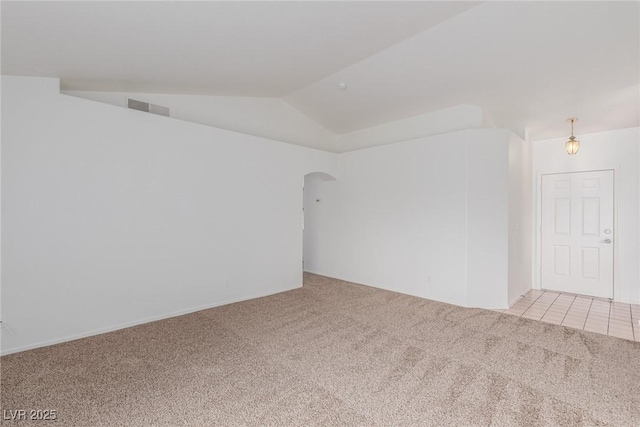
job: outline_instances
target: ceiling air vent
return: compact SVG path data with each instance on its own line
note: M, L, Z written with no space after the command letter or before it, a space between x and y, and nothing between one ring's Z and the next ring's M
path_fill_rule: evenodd
M128 108L151 113L165 116L169 117L169 108L167 107L157 105L141 101L128 98L127 103Z

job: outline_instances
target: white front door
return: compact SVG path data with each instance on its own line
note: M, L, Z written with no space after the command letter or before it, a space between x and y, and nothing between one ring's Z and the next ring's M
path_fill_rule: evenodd
M546 289L613 299L614 231L614 174L612 170L543 175L541 190L542 226L541 255L542 265L541 288Z

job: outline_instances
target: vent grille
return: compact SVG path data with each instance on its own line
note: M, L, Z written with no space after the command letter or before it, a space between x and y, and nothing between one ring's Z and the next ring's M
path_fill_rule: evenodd
M129 98L128 97L127 102L128 108L155 114L169 117L169 108Z

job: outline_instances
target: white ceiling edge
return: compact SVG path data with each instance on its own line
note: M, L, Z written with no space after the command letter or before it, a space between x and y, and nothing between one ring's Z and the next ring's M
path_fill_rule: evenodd
M293 144L333 152L337 152L335 135L301 112L279 98L267 97L243 97L169 94L123 92L87 91L64 90L60 93L126 108L128 98L168 107L172 118Z
M126 99L131 98L169 107L172 118L278 141L334 153L342 153L405 141L422 137L468 129L499 128L510 130L523 139L527 137L520 132L501 126L496 127L483 107L463 104L440 110L383 124L341 135L337 135L322 127L313 120L278 98L223 97L187 95L113 92L60 91L61 94L83 98L89 101L100 102L122 107L126 107ZM640 126L624 126L593 130L592 126L585 125L582 129L579 122L576 126L576 135L599 133ZM567 130L561 130L548 137L529 138L534 141L566 138L569 133L568 125L563 121L562 125ZM59 79L44 79L54 80L59 88Z
M61 94L82 98L87 100L125 107L129 98L168 107L172 118L279 141L335 153L341 153L428 136L467 129L493 127L488 123L486 114L480 106L461 105L380 125L343 135L337 135L324 128L313 120L279 98L259 98L141 93L89 91L74 91L62 90Z
M566 119L577 116L578 120L574 126L576 135L597 133L640 126L640 82L628 87L607 93L593 99L586 96L577 104L569 99L557 99L553 108L541 108L529 110L529 116L518 122L511 120L509 125L513 126L517 123L530 135L532 140L540 140L569 136L570 126ZM503 126L509 120L505 120L496 124ZM508 118L508 112L503 117Z
M339 152L345 152L404 141L422 137L468 129L492 127L486 118L486 114L481 107L464 104L420 115L378 125L337 136L337 145Z
M622 133L635 130L638 134L638 138L640 141L640 125L634 126L615 129L592 132L575 133L576 139L580 140L581 145L595 138L600 138L609 134L618 133L618 132ZM558 144L561 149L564 150L564 143L569 139L570 131L563 136L547 138L534 139L530 142L534 143L532 144L541 143Z

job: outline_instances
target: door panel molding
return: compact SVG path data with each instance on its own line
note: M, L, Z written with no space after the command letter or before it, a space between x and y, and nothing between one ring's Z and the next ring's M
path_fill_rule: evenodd
M600 246L604 243L589 244L589 240L597 237L603 239L607 237L600 228L607 224L601 224L597 215L599 208L599 201L597 197L588 198L590 191L596 191L603 185L601 181L602 177L591 178L587 176L582 181L577 181L575 174L584 174L598 172L610 172L611 176L605 178L611 179L613 204L612 219L613 232L610 236L612 241L612 286L606 297L616 299L619 292L617 245L618 223L618 201L616 194L619 187L619 167L609 167L600 169L563 171L552 170L536 171L535 178L534 215L536 219L534 227L534 255L533 289L542 289L542 263L543 259L542 234L542 197L543 177L553 175L557 177L566 176L566 180L546 180L553 182L552 191L560 190L558 196L566 191L568 196L572 187L584 195L574 200L574 208L585 215L585 223L576 225L577 229L573 231L585 240L577 248L573 258L566 250L558 252L560 248L554 248L552 257L554 264L551 268L559 273L565 271L570 261L575 277L581 276L583 280L596 282L601 279L599 270L604 266L597 264L594 258L601 254ZM556 199L553 215L566 218L557 231L566 231L571 226L569 222L570 214L568 206L559 206ZM560 261L567 264L561 268ZM563 260L555 257L560 256Z

